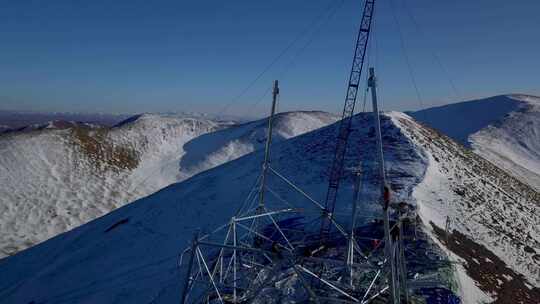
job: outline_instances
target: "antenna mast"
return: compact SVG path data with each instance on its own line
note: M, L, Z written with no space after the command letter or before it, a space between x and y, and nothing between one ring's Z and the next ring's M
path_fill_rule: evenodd
M373 116L375 124L376 141L376 150L378 159L378 163L380 184L380 198L383 209L384 235L386 260L390 267L388 280L390 297L390 303L400 303L396 302L396 278L397 274L396 270L395 259L393 253L393 245L392 238L390 234L390 206L389 188L386 181L385 167L382 143L382 139L380 117L380 113L378 108L378 104L376 86L376 79L374 71L374 68L370 67L369 72L368 86L371 90L372 100Z
M356 46L346 94L345 103L341 121L339 125L339 131L333 160L329 175L329 184L325 204L326 218L322 221L321 228L321 239L324 240L330 231L331 225L331 220L333 216L340 180L342 176L344 161L351 125L353 115L363 68L370 34L371 31L375 0L366 0L360 27L357 38Z
M273 86L273 95L271 111L268 122L268 130L266 143L265 148L265 153L262 171L261 181L259 193L259 200L258 211L263 213L265 206L264 198L265 190L266 176L268 171L269 157L270 148L272 140L273 122L274 117L276 109L276 104L279 93L278 80L275 80Z

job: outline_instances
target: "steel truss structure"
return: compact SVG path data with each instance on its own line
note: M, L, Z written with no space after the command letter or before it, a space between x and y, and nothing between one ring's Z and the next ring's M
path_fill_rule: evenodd
M342 174L347 147L353 117L363 69L372 26L372 21L374 17L375 0L366 0L356 42L352 65L347 86L345 101L341 120L339 124L337 139L333 160L329 174L329 181L325 204L327 217L333 217L340 182ZM329 219L322 220L321 231L321 238L324 239L330 231L331 225Z
M407 216L407 206L392 206L386 198L387 187L384 176L380 123L376 97L374 72L371 68L370 86L374 105L374 115L380 156L382 219L384 235L381 242L370 248L358 242L363 237L356 222L359 199L360 175L355 186L350 228L346 228L333 217L329 217L325 206L321 204L295 184L270 166L269 159L274 112L279 89L276 80L274 87L272 110L269 120L265 156L260 177L241 209L229 222L211 233L203 236L195 235L190 248L185 252L189 257L181 303L350 303L408 303L407 272L405 265L405 250L403 244L403 223ZM309 202L309 206L299 206L284 200L264 182L270 177L277 178L303 197ZM321 241L320 226L325 221L329 221L332 231ZM265 198L265 194L272 195L277 203L270 207ZM391 220L391 208L399 216Z
M400 299L406 299L408 291L406 287L407 273L403 263L404 253L400 233L394 233L390 256L386 256L384 240L374 248L366 248L357 241L363 236L355 234L356 228L348 231L334 219L331 224L337 231L326 244L321 245L318 228L325 208L272 168L268 167L271 173L288 184L311 202L313 209L289 206L282 208L273 208L263 207L253 204L246 211L235 216L225 225L210 234L202 236L196 235L189 250L188 270L181 303L285 303L289 301L312 303L402 303ZM391 259L397 265L402 265L395 277L400 282L394 282L394 286L402 286L396 292L396 302L390 302L390 280L392 276ZM402 231L403 220L393 224L392 231Z

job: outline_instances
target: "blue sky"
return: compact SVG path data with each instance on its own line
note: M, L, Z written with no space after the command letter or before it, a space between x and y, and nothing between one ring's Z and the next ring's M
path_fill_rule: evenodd
M275 77L281 80L281 110L302 109L317 109L335 112L341 111L362 4L360 0L186 1L97 0L91 1L42 1L13 0L0 2L0 108L43 111L138 112L193 111L244 115L259 115L267 111L269 96L262 97ZM375 66L379 77L381 101L385 110L407 110L453 102L459 100L515 92L540 95L540 38L540 1L465 0L445 1L419 0L378 0L375 33L370 54L370 63ZM239 95L288 46L288 50L245 94ZM406 58L407 56L420 94L419 100L413 85Z

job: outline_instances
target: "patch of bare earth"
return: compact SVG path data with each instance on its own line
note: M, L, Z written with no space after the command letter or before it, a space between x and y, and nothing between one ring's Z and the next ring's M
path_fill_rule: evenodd
M463 234L455 230L447 235L446 231L431 223L438 239L451 251L460 257L465 260L464 266L468 274L478 285L480 289L495 299L493 303L498 304L518 303L525 304L536 304L540 303L540 288L536 288L529 284L525 278L511 269L500 259L485 247L475 242Z
M114 144L106 138L108 129L104 128L94 129L77 127L72 129L72 133L80 147L82 152L91 160L98 170L110 170L114 171L123 170L131 170L136 168L139 163L139 156L136 150L128 146Z

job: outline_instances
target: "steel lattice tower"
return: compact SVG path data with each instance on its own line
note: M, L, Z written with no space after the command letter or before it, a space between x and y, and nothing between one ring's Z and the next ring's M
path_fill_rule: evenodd
M375 0L366 0L360 27L358 33L352 66L350 73L344 107L342 115L342 119L339 124L339 128L333 161L329 173L329 183L325 203L325 207L327 219L322 222L321 229L321 235L323 240L329 232L331 219L334 211L340 182L342 176L346 152L351 126L353 116L366 55L374 14Z
M380 183L380 201L383 213L384 246L377 246L370 250L361 247L356 234L356 215L359 198L359 185L355 190L350 231L333 217L340 181L343 175L344 161L372 25L375 0L366 0L351 69L342 117L340 121L325 203L320 203L281 174L272 168L269 159L273 121L279 89L277 81L274 82L272 108L268 123L268 132L262 171L252 196L252 204L242 208L229 222L208 235L203 236L195 235L191 247L186 252L190 253L181 303L277 303L285 285L289 285L295 299L312 303L369 303L376 301L394 304L408 303L407 271L405 267L402 218L407 215L390 204L389 187L386 182L381 130L380 115L377 104L376 82L374 68L370 69L368 85L372 95L373 115L377 138L376 145ZM283 200L266 186L268 177L277 178L308 200L310 208L289 202L285 206L267 205L265 194L274 195L278 201ZM297 218L311 219L302 223Z
M408 302L407 274L403 242L402 212L390 204L385 177L380 122L380 115L378 111L374 70L370 69L369 86L372 92L373 116L377 134L377 154L382 181L380 191L384 225L384 245L369 249L359 243L355 223L359 187L356 188L353 204L352 223L349 231L333 217L324 218L325 207L272 167L269 161L272 125L277 97L279 90L275 81L271 116L269 117L267 141L262 171L257 183L248 197L251 203L242 207L238 213L226 224L205 236L195 235L191 247L186 251L189 255L181 302L198 304L255 303L279 303L286 289L293 293L287 295L301 302L318 303L383 303L399 304ZM308 205L288 202L282 205L275 203L283 199L269 188L265 181L269 177L276 178L307 199ZM330 219L330 237L322 241L319 228L325 219ZM263 195L265 191L274 196L275 204L267 205ZM391 212L400 214L391 218Z

